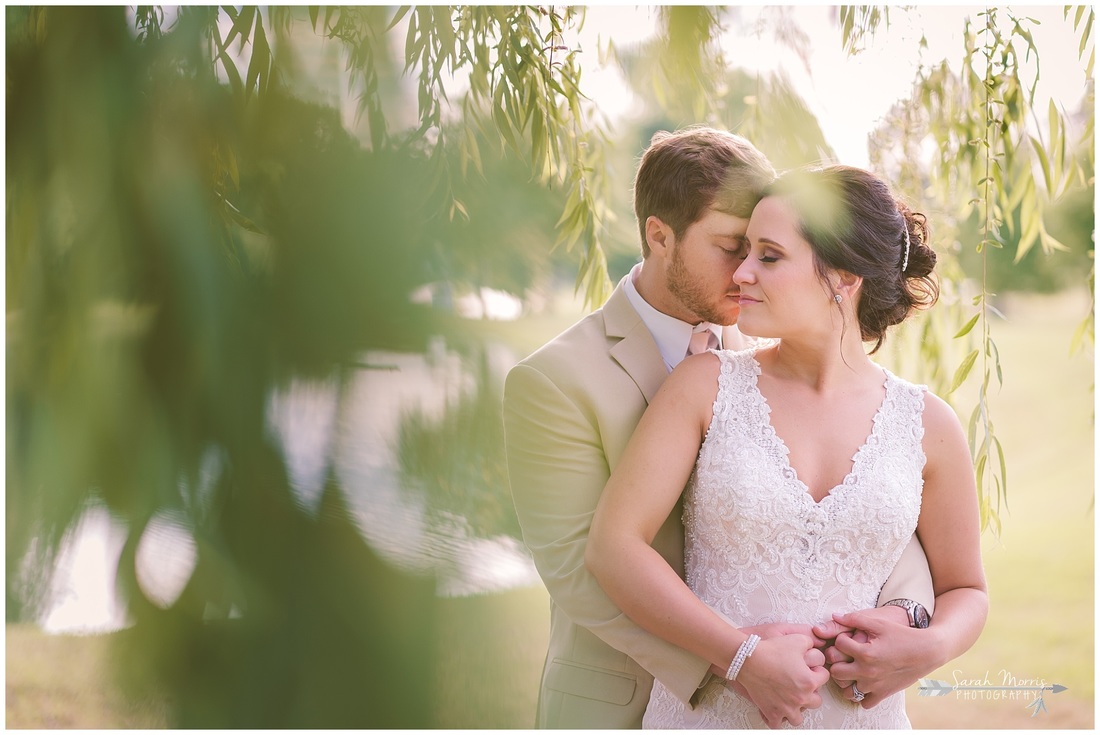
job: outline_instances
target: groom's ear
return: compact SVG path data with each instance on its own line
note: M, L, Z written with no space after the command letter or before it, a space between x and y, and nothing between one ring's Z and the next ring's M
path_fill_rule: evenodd
M646 236L647 242L651 251L663 258L670 254L670 247L673 245L675 238L672 228L665 223L660 218L650 215L646 220Z

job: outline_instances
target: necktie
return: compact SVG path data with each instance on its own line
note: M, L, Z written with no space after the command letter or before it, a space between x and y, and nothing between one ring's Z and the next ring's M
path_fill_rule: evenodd
M715 349L719 346L717 337L711 329L702 324L695 327L689 342L687 354L692 355L711 349Z

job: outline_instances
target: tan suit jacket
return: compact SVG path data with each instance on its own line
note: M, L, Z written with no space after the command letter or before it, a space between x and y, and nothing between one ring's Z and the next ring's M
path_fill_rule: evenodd
M515 366L507 376L504 398L504 417L509 471L513 499L526 544L551 597L551 632L540 688L537 726L545 728L640 728L654 676L687 704L708 676L709 663L641 629L613 604L584 565L584 555L592 516L605 485L649 401L668 375L653 336L627 299L621 282L605 304ZM683 528L678 505L655 538L653 546L683 576ZM725 346L740 344L741 337L733 327L723 336ZM932 605L930 577L926 596L905 595Z

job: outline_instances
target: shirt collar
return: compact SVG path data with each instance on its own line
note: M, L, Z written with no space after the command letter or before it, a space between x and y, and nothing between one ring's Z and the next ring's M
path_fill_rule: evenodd
M722 328L706 321L694 326L659 311L648 303L637 290L634 282L640 273L643 264L638 263L632 269L624 284L624 290L628 299L641 318L653 337L657 345L666 366L669 372L686 357L689 341L694 331L708 329L714 333L718 340L719 348L722 344Z

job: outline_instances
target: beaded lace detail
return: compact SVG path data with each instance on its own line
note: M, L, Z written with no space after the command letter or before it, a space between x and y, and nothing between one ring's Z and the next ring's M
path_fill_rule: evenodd
M688 584L699 597L741 627L775 622L822 623L833 614L874 607L880 590L914 532L920 510L925 458L922 447L924 387L911 384L885 370L885 397L874 418L871 433L853 457L851 472L819 502L815 502L789 463L788 450L769 422L770 407L756 385L760 369L754 351L715 351L722 363L713 417L685 496L685 565ZM650 728L757 728L766 726L752 703L713 681L700 693L698 705L690 711L657 681L654 685L643 726ZM869 710L842 699L832 682L822 689L823 706L805 713L803 728L909 728L902 691Z

